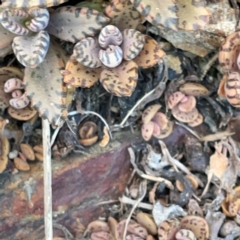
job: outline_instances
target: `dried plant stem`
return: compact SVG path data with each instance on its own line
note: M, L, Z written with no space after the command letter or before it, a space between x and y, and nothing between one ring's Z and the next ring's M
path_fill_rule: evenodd
M42 119L42 128L43 148L43 155L44 159L43 163L44 175L44 215L45 235L45 239L48 240L52 240L53 238L53 232L52 211L52 177L51 158L51 154L50 133L50 127L49 123L47 119Z
M212 66L214 63L218 58L218 52L212 56L208 62L204 67L202 73L200 77L200 80L201 82L206 75L208 71Z
M134 200L125 196L124 194L120 199L119 197L119 201L124 204L126 204L135 205L137 201L138 200ZM153 210L153 206L152 204L144 203L140 202L138 205L138 207L146 210Z

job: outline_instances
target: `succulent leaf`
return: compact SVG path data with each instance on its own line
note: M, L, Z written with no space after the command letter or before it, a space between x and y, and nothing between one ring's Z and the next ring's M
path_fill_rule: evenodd
M2 67L4 68L0 68L0 109L3 110L8 107L9 107L9 102L11 98L11 94L6 93L4 90L4 85L9 79L14 78L23 78L23 74L20 70L20 69L13 67Z
M69 1L67 0L16 0L2 0L2 7L20 8L27 8L40 7L45 8L53 6L57 6L63 3Z
M97 11L86 8L70 7L61 7L56 10L50 15L50 19L48 27L46 29L49 33L63 40L75 43L89 36L93 36L104 26L109 22L109 18L107 18L104 14Z
M154 39L149 36L145 36L145 42L144 46L142 50L137 56L134 60L137 64L140 67L144 68L148 68L153 66L160 61L165 54L165 52L161 49L159 45Z
M37 111L30 106L29 105L24 108L18 109L17 109L11 106L8 107L8 113L12 118L22 121L26 121L30 119L34 116L36 115Z
M110 93L120 97L127 96L131 96L137 84L138 74L138 69L137 64L133 61L123 61L118 67L111 69L105 69L101 72L100 79L101 84L102 84L106 91Z
M46 28L48 24L49 20L49 13L47 9L35 8L33 8L28 11L29 15L33 18L30 21L25 23L28 28L32 31L34 32L38 32Z
M177 13L178 9L176 5L176 1L174 0L150 0L152 1L146 0L130 0L133 4L133 5L143 16L148 21L157 27L162 28L164 27L174 29L172 30L177 30L178 26L178 20Z
M19 62L26 67L34 68L43 62L49 47L50 38L47 32L45 31L41 31L36 34L37 35L29 36L19 36L14 38L12 46L13 48L14 53Z
M179 9L178 13L179 19L179 28L186 30L192 31L193 30L197 30L204 29L204 28L208 23L210 19L210 14L208 10L204 7L200 6L196 7L192 1L193 0L178 0L177 3L178 9Z
M87 67L93 68L97 68L101 66L101 62L99 59L99 54L100 48L98 42L97 44L97 40L91 37L87 37L89 38L86 38L77 43L74 48L74 56L78 62L82 64Z
M66 57L63 53L61 48L56 44L51 43L48 52L44 61L39 65L35 68L25 68L24 82L26 85L26 90L27 96L31 99L32 105L39 113L43 118L47 118L53 126L57 126L61 117L66 109L66 89L62 81L62 76L60 71L64 69L65 65Z
M26 35L30 32L29 31L25 26L24 21L29 17L28 13L27 13L21 9L4 9L0 14L0 21L3 27L9 31L17 35Z
M95 84L98 80L100 78L101 68L89 68L83 65L74 59L70 59L67 63L66 65L66 69L64 72L64 82L72 86L85 88L89 88Z
M112 0L110 5L107 6L105 11L107 16L108 16L112 19L111 23L116 26L122 31L125 29L129 29L130 28L134 29L143 21L142 17L138 11L137 11L129 0Z
M136 30L132 29L125 29L123 32L123 42L121 48L122 46L123 52L123 58L126 60L131 60L135 58L140 52L144 46L145 40L145 38L143 34Z

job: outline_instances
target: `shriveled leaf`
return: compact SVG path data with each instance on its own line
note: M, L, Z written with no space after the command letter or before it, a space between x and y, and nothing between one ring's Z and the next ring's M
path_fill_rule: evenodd
M16 35L10 32L6 29L0 24L0 40L1 38L0 44L0 48L1 50L10 46L11 46L11 43L13 39Z
M110 93L120 97L127 96L131 96L136 87L138 76L138 69L137 64L133 61L123 61L118 67L111 69L105 69L101 72L100 79L101 84L102 84L106 91L110 92Z
M139 12L133 7L132 3L128 0L124 1L120 0L112 0L110 5L107 6L105 10L106 15L110 17L112 21L111 23L116 26L122 31L126 29L136 29L137 26L142 22L142 18Z
M25 23L28 28L32 31L34 32L38 32L44 29L45 29L48 24L49 20L49 13L47 9L37 8L33 8L28 11L28 12L32 19L29 21Z
M64 78L64 82L72 86L85 88L89 88L95 84L98 80L100 78L100 74L102 70L101 68L94 68L96 69L86 67L80 63L73 59L71 59L67 62L66 66L65 71L63 71Z
M179 23L178 27L185 30L195 31L197 30L204 29L205 27L208 23L210 19L210 13L206 8L201 6L197 7L193 5L192 0L178 0L177 3L178 9Z
M131 60L135 58L140 52L144 46L145 40L145 38L143 34L136 30L132 29L125 29L123 32L123 41L122 45L123 53L123 58L126 60Z
M86 8L70 7L61 7L56 10L50 15L50 19L48 27L46 29L49 33L63 40L75 43L89 36L93 36L104 26L108 23L110 19L105 16L104 14L97 11Z
M8 113L12 118L22 121L26 121L30 119L34 116L36 115L37 111L30 106L24 107L26 108L18 109L15 108L11 106L9 107L8 108Z
M144 68L148 68L153 66L159 62L165 54L165 53L161 48L159 44L152 38L149 36L145 36L145 42L144 46L142 50L134 60L137 64L140 67Z
M65 62L66 58L61 49L56 43L54 44L51 43L47 54L44 62L43 62L34 69L30 68L25 69L24 83L26 83L26 92L28 96L32 102L32 106L38 111L40 116L48 119L50 123L54 126L59 124L59 119L63 114L66 109L66 95L65 88L63 88L62 76L60 72L65 66Z
M9 31L15 34L20 35L25 35L29 33L29 31L26 27L24 23L25 20L29 17L28 13L27 13L21 9L4 9L0 14L0 21L3 27Z
M31 36L19 36L14 38L12 46L13 48L14 53L19 62L26 67L33 68L34 68L43 62L49 47L50 38L47 32L45 31L41 31L36 34L37 35Z
M146 0L130 0L133 4L136 9L145 17L145 19L154 25L160 28L170 28L174 30L177 30L178 26L178 22L177 11L178 9L176 5L176 1L174 0L150 0L152 1Z
M93 68L97 68L101 66L101 62L99 59L99 53L100 47L96 39L89 37L82 40L75 45L73 54L77 61L83 65L87 67Z
M2 7L20 8L25 8L40 7L45 8L53 6L56 6L68 1L69 0L16 0L2 0Z

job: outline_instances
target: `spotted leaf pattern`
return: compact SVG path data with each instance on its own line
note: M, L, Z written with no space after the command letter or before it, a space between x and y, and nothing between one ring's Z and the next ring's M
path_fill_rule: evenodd
M27 36L19 36L14 38L12 46L13 48L14 53L19 62L26 67L34 68L40 64L44 59L49 47L50 38L47 32L45 31L41 31L35 35Z
M177 13L178 9L175 0L150 0L152 1L146 0L130 0L135 8L140 12L145 19L154 25L160 28L166 27L175 30L179 29L178 28L178 20Z
M110 17L112 21L112 24L116 26L122 31L125 29L135 29L143 20L141 15L134 7L130 0L112 0L110 4L106 7L105 11L106 15Z
M137 64L133 61L123 61L118 67L111 69L103 69L100 76L100 81L106 91L110 92L110 93L120 97L127 96L131 96L136 87L138 76L138 68Z
M68 41L74 43L78 42L78 41L90 36L94 36L98 31L111 20L103 14L97 11L86 8L70 7L61 7L56 10L50 15L50 19L48 27L46 29L49 33L63 40Z

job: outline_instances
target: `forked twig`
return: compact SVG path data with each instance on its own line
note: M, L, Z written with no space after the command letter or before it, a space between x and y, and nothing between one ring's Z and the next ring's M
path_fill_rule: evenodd
M44 162L43 160L44 178L44 217L45 235L45 239L48 240L52 240L53 238L53 232L52 211L52 175L51 158L51 154L50 133L50 126L48 120L49 119L42 119L42 128L43 148L43 154Z

